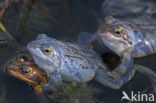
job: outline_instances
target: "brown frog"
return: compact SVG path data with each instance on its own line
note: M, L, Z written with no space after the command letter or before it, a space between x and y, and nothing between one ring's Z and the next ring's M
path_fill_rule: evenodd
M24 81L31 85L34 88L35 92L40 94L42 93L42 89L41 86L47 82L47 76L45 72L40 68L38 67L34 64L32 59L30 55L26 54L22 55L24 54L20 55L15 58L14 58L7 64L6 69L7 73L8 73L12 76L19 79Z

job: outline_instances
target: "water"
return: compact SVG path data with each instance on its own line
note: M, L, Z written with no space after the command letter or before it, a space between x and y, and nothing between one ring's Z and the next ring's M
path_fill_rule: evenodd
M10 33L24 49L27 43L35 39L38 34L43 33L47 34L48 36L56 38L62 40L67 40L74 41L80 32L96 32L98 26L99 16L101 13L101 7L103 0L10 0L9 6L7 7L2 19L2 22L7 29ZM24 82L14 78L4 73L4 65L9 60L17 54L12 48L10 48L6 45L0 47L0 66L1 70L0 75L0 88L2 88L0 91L0 103L38 103L39 101L36 95L28 84ZM132 91L138 92L139 91L144 92L149 86L150 88L150 83L148 79L142 75L137 72L132 80L124 85L120 90L114 90L104 86L92 80L89 84L92 88L96 88L97 92L90 92L93 94L94 100L88 100L89 103L112 103L116 102L119 103L121 99L123 90L129 93ZM136 59L135 62L139 64L142 64L156 71L155 68L156 66L155 61L156 55L153 55L142 58ZM80 103L86 103L85 99L84 101ZM53 102L55 101L50 101Z

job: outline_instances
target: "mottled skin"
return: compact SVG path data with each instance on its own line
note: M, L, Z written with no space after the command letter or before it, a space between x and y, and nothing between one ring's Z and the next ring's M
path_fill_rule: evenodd
M110 16L109 16L105 18L106 20L105 24L103 24L99 27L98 32L98 37L96 38L102 39L103 42L105 46L106 46L112 50L117 54L120 56L121 56L125 53L130 49L132 49L132 53L133 57L142 57L147 55L152 54L156 52L156 45L155 47L156 41L156 36L154 35L149 34L145 31L139 27L135 25L128 22L124 22L114 18Z
M130 22L138 26L141 26L145 31L150 33L152 34L156 34L156 20L154 16L156 12L156 2L153 0L152 1L146 0L105 0L103 3L101 10L102 12L101 11L102 18L104 18L109 15L120 19L127 22ZM100 23L102 20L99 22Z
M102 5L102 15L105 16L111 15L114 16L118 16L122 17L120 16L130 15L134 15L138 14L145 13L150 15L156 13L155 7L155 3L154 1L138 0L105 0Z
M122 76L118 78L113 78L108 76L107 73L112 73L110 72L109 72L102 60L96 52L91 48L87 46L82 47L80 46L76 43L64 42L48 37L44 34L40 34L36 40L29 43L28 42L27 48L28 50L32 55L34 59L36 64L38 65L46 71L50 80L48 84L52 87L52 89L58 86L62 80L68 81L81 82L87 82L93 79L93 78L104 85L108 86L112 88L116 89L120 88L123 84L129 80L134 73L134 69L127 75ZM126 63L132 63L127 61L129 61L131 57L130 56L126 56ZM124 65L120 65L119 67L120 67Z
M88 44L101 40L104 46L108 47L110 49L118 55L120 56L122 61L129 55L130 55L133 57L141 57L146 56L152 54L156 52L156 36L154 35L149 34L141 28L135 25L128 22L121 21L110 16L109 16L105 18L105 23L104 23L99 27L98 31L95 35L89 36L91 37L87 39L89 40L84 42L87 44ZM135 65L134 68L130 68L129 66L126 66L126 68L117 68L113 70L114 74L121 76L126 74L126 72L128 72L135 68L136 69L139 71L143 70L142 71L142 73L149 76L149 77L152 81L156 79L156 74L152 71L145 67L137 65ZM125 65L123 61L121 64ZM130 59L133 60L133 58ZM130 64L133 65L133 63ZM110 75L114 76L111 74L110 74ZM126 61L129 62L131 61ZM126 53L126 56L125 55ZM141 69L142 68L144 69ZM151 74L153 75L150 75Z
M59 72L64 79L68 80L72 80L80 82L83 82L91 80L94 76L95 74L95 70L90 68L96 68L99 66L89 65L93 63L92 62L88 60L90 59L94 59L94 58L85 54L78 45L74 44L75 43L62 42L52 38L50 38L45 35L39 35L37 39L34 41L28 44L27 48L32 55L35 61L40 67L44 68L47 73L50 74L55 72ZM47 47L52 49L51 53L47 54L44 53L44 49ZM89 54L92 55L92 53ZM87 59L83 59L86 58L88 58Z
M21 55L15 58L14 58L10 61L9 62L6 67L6 72L10 75L21 80L26 82L31 85L34 89L36 93L42 93L42 89L41 86L47 82L47 76L45 72L34 64L32 60L32 58L28 58L31 56L29 55L23 54L25 55Z
M63 78L63 80L81 82L85 82L89 81L94 78L95 72L95 70L91 68L96 68L100 65L99 63L95 61L97 64L98 65L93 65L92 61L89 60L96 58L93 56L94 57L88 56L93 54L91 53L87 55L86 55L77 44L65 42L62 42L58 40L45 36L47 35L42 34L38 36L38 37L36 40L28 44L27 47L29 51L32 55L35 61L35 63L45 70L47 73L51 83L48 84L54 84L54 88L58 86L61 82ZM46 53L46 48L50 48L49 53Z

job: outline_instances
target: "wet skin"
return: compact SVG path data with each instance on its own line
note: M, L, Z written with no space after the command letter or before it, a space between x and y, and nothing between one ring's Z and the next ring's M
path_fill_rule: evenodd
M102 9L102 14L103 16L107 16L109 15L122 17L123 16L134 15L138 14L137 15L141 14L145 13L143 14L148 14L150 15L156 13L155 7L155 3L153 2L149 2L142 0L123 0L125 1L121 0L106 0L103 2Z
M106 0L103 3L101 11L102 11L101 14L103 17L103 18L105 17L109 15L117 18L123 21L129 22L138 26L139 27L143 28L145 32L147 32L151 34L156 34L156 20L154 16L152 16L156 13L155 4L156 2L151 1L137 0ZM98 22L100 23L102 21L103 23L103 19L102 20Z
M120 56L122 61L127 57L125 56L131 55L132 57L130 61L120 63L123 65L124 65L128 64L126 63L131 61L132 62L134 57L141 57L146 56L152 54L156 52L156 36L148 33L141 28L135 25L128 22L125 22L118 19L116 19L110 16L109 16L105 18L105 23L102 23L98 30L98 32L90 37L87 41L84 42L87 44L92 44L96 41L100 41L104 44L102 45L105 46L110 49L114 52L119 56ZM136 65L135 64L134 68L130 68L130 66L126 66L123 68L124 67L114 69L112 74L110 74L111 76L116 75L117 75L121 76L126 74L126 72L128 72L135 68L136 69L139 71L144 67ZM151 78L149 79L154 78L151 80L155 80L156 75L152 70L152 76L148 75ZM142 70L145 75L148 74L149 74L148 69L147 67L145 71L145 69L142 69ZM130 64L133 65L133 63Z
M42 93L42 89L41 86L47 82L47 76L45 72L34 64L31 57L29 56L31 55L21 55L16 58L14 58L7 64L6 69L7 73L8 73L12 76L19 79L24 81L31 85L34 88L35 92L40 94Z
M96 37L102 40L104 44L105 45L112 50L117 54L120 56L122 56L128 49L132 49L132 53L133 57L142 57L147 55L152 54L156 52L155 42L156 40L156 36L154 35L149 34L145 31L139 27L135 25L128 22L124 22L114 18L110 16L111 17L106 17L106 22L99 27L98 32L99 37Z
M120 88L123 84L130 80L135 71L134 69L130 69L132 70L126 75L121 76L117 78L111 78L113 77L107 75L107 74L112 74L103 62L101 58L92 48L88 47L88 45L79 45L78 43L64 42L49 37L44 34L40 34L35 41L28 43L27 48L29 52L30 52L34 59L36 64L45 70L48 75L49 80L50 79L49 83L47 83L47 87L51 87L51 89L52 89L59 86L62 80L69 81L79 82L81 83L90 81L90 80L94 79L102 84L110 87L116 89ZM131 60L131 56L126 54L125 55L126 58L123 60L127 62L126 66L133 66L129 64L133 63L132 62L128 60ZM117 68L123 67L125 65L119 65Z

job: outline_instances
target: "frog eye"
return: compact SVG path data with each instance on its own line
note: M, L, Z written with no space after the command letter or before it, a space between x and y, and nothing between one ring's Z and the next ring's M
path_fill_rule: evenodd
M123 33L123 28L117 28L119 29L115 29L114 32L115 36L118 37L122 35Z
M50 55L52 52L52 48L47 46L48 47L44 47L43 49L43 53L46 55Z
M2 38L0 38L0 44L2 44L6 42L7 41Z
M22 74L31 74L32 72L32 68L26 66L22 66L20 67L21 73Z

